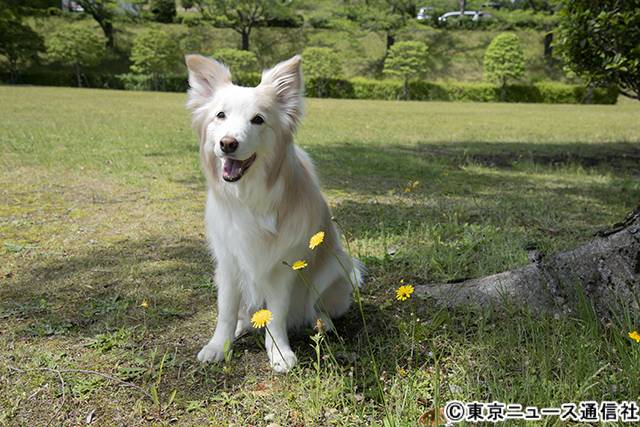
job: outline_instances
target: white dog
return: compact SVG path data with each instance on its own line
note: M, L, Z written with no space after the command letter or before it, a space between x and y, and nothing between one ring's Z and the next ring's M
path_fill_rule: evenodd
M308 155L293 143L293 135L302 115L303 85L299 55L263 72L260 84L255 89L232 85L229 69L216 61L197 55L187 55L186 60L189 71L188 107L193 113L193 124L200 141L200 155L208 186L205 220L209 245L217 264L215 279L218 291L218 320L213 337L198 354L198 360L204 362L224 359L225 346L250 327L250 315L265 306L273 315L264 341L272 368L278 372L287 372L298 361L289 344L287 329L316 322L319 318L331 325L330 319L343 315L351 305L353 286L361 285L360 265L342 250L339 234L331 219L330 211L321 193L313 165ZM324 242L312 251L309 247L309 237L320 231L325 232ZM295 271L289 266L297 260L305 260L309 265L303 270ZM304 274L307 280L300 280L299 274Z

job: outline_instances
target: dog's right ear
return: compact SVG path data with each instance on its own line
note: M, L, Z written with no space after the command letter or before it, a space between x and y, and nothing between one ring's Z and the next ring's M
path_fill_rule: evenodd
M187 106L193 111L206 103L221 86L231 83L231 77L229 69L224 65L212 59L199 55L186 55L185 60L189 73L189 82L190 88L188 92L189 96Z

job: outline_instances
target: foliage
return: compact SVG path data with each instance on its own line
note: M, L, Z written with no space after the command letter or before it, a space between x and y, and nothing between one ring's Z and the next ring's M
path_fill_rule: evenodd
M207 55L211 53L212 40L207 27L197 25L188 27L188 29L180 38L179 43L180 49L183 54L196 53Z
M408 80L422 76L426 73L428 65L428 48L424 43L416 41L405 41L396 43L390 48L389 53L385 60L384 67L384 73L389 76L398 77L404 80L405 84L405 98L409 97L408 88Z
M622 94L640 100L640 0L620 1L604 1L596 2L584 0L563 0L560 14L559 47L569 69L585 79L589 83L604 85L616 84L620 87Z
M305 78L340 78L342 75L342 68L341 61L337 54L332 49L325 47L307 47L302 53L302 68Z
M106 38L106 46L112 49L115 45L113 22L118 4L116 0L75 0L84 10L87 13L92 16L95 21L99 24Z
M66 25L59 28L48 37L46 41L47 56L49 60L61 63L75 68L78 86L81 86L81 81L80 68L97 65L105 55L104 38L98 34L91 28L85 26L73 25Z
M249 73L257 71L257 58L254 52L228 48L217 49L214 55L215 59L227 65L233 73Z
M190 9L194 7L196 2L193 0L180 0L180 4L184 10Z
M167 23L172 23L176 17L176 7L175 0L152 0L151 5L151 11L156 22Z
M386 47L387 51L393 46L397 32L416 16L416 2L413 0L358 0L349 2L348 13L349 17L360 24L362 28L371 31L384 32L386 36Z
M519 78L523 76L524 72L524 55L518 38L515 34L509 33L501 33L492 40L485 53L484 62L484 76L486 80L497 82L504 88L509 78Z
M131 52L131 71L136 74L149 75L156 77L162 74L166 74L172 72L180 61L178 44L175 38L166 32L160 29L151 27L144 30L137 34L133 42L133 46Z
M265 23L270 14L283 7L286 7L276 0L202 0L203 9L202 13L205 18L210 20L216 25L232 29L241 35L242 39L241 44L242 50L249 50L249 39L252 29L257 26Z
M0 1L0 54L6 58L8 63L8 67L12 77L11 81L16 80L18 71L26 64L32 61L37 61L38 57L38 53L44 51L44 45L42 37L30 27L22 22L21 10L17 7L11 7L3 1Z

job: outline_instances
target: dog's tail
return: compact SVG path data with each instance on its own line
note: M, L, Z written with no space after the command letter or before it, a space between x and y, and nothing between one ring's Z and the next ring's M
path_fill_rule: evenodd
M364 283L366 272L367 272L366 267L361 261L354 257L352 259L353 268L350 275L350 279L354 285L358 286L358 288L364 288Z

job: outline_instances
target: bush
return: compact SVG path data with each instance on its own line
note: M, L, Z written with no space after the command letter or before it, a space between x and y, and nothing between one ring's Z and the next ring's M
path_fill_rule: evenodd
M241 50L230 48L221 48L216 51L214 55L215 59L229 67L232 73L249 73L257 71L257 58L255 53L251 51Z
M307 78L306 81L305 94L310 97L327 98L350 99L356 98L354 90L354 85L352 81L342 79L326 78L320 77L318 78Z
M303 74L307 80L307 86L310 86L311 80L315 86L314 90L320 97L328 96L328 92L325 96L325 89L329 87L326 83L327 79L336 79L342 77L342 65L339 57L332 49L324 47L307 47L302 53L302 68Z
M396 43L389 49L389 53L384 62L384 74L389 76L402 78L404 82L403 93L405 99L410 99L409 90L409 80L423 75L427 72L428 48L424 43L416 41L405 41Z
M31 85L54 86L76 86L77 84L75 73L69 70L65 71L57 71L48 70L44 71L27 71L20 74L14 83ZM117 89L124 89L124 86L119 77L112 74L107 74L85 71L83 74L83 81L86 87L94 88ZM5 82L9 82L10 74L0 74L0 81Z
M501 33L494 38L486 50L484 58L484 73L485 79L491 81L499 83L502 89L501 96L503 101L507 93L505 92L508 79L513 78L517 79L523 76L524 72L524 55L518 38L515 34L509 33Z
M125 90L132 90L143 91L156 90L170 92L184 92L189 88L187 78L185 75L162 75L160 76L148 74L142 74L126 73L117 76Z
M186 92L189 87L186 75L165 75L157 76L141 74L127 73L116 76L120 86L126 90L147 91L156 90L170 92ZM239 78L232 76L234 83L241 86L252 87L257 86L260 82L261 75L257 73L248 73Z
M182 15L180 18L180 22L185 25L189 27L194 27L202 25L204 21L202 17L198 15Z
M550 82L543 82L532 85L506 85L506 95L505 100L509 102L550 103L582 103L589 102L601 104L615 104L619 93L615 87L607 88L595 88L589 101L587 88L581 86ZM403 98L404 84L401 80L375 80L358 77L349 80L337 79L323 79L324 91L321 97L315 89L318 83L313 79L309 80L306 90L306 96L315 97L345 98L387 100L397 100ZM496 102L501 101L501 87L490 83L476 82L435 83L419 80L409 81L410 100L431 101Z
M156 22L165 23L172 23L175 19L177 14L175 0L152 0L150 9Z

